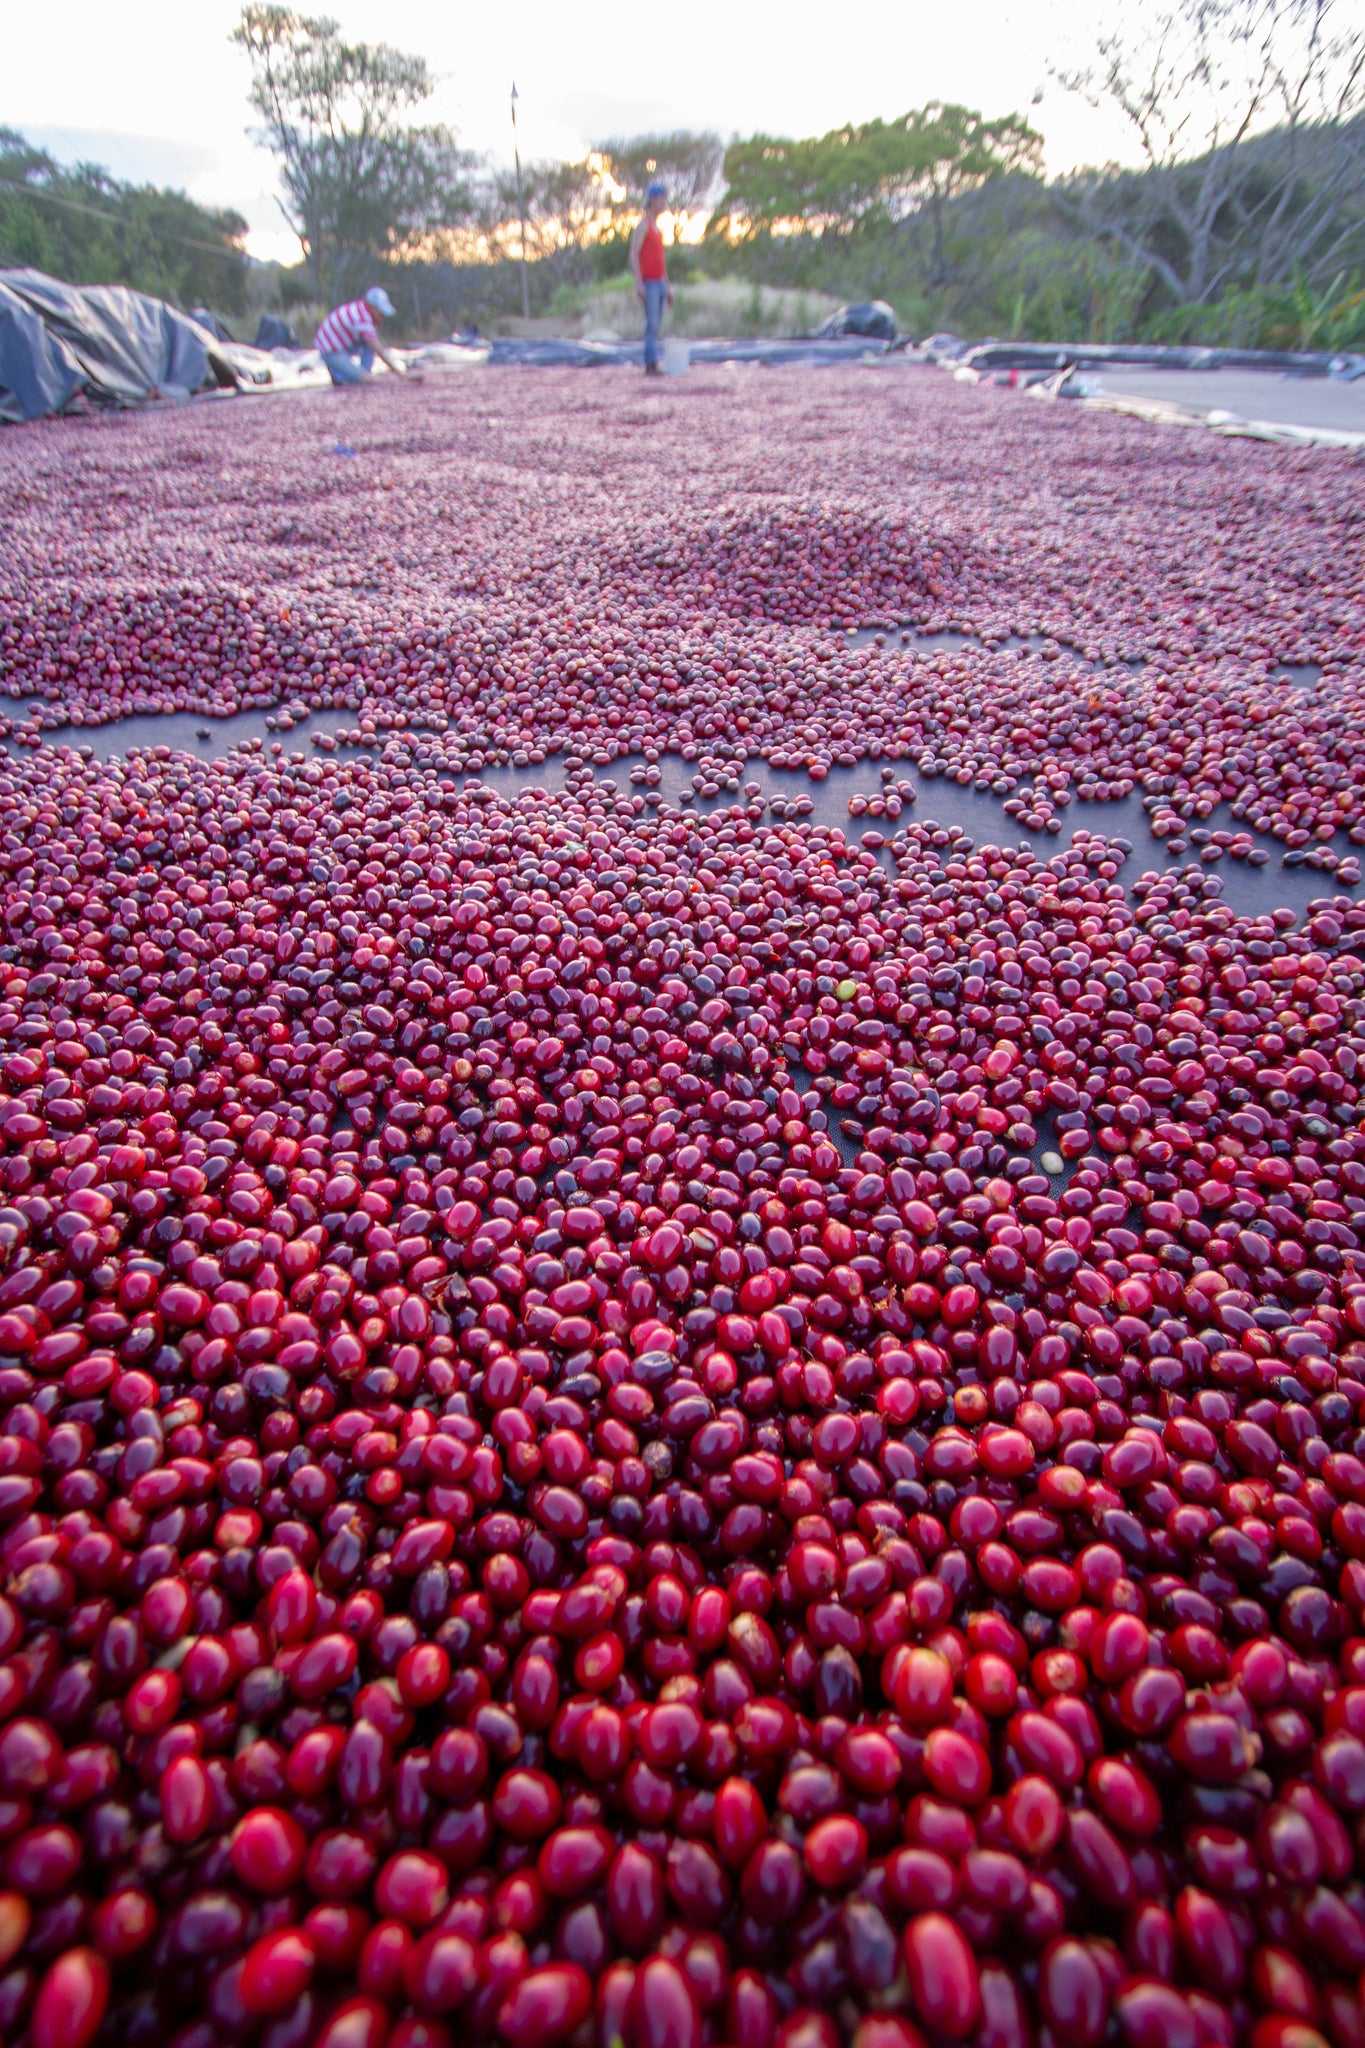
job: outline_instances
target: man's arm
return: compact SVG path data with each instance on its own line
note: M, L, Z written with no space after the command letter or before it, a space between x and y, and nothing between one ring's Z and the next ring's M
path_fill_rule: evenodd
M384 362L391 372L400 375L407 375L407 370L379 340L377 334L371 344L375 352Z
M640 268L640 254L647 224L647 216L642 216L633 231L629 243L629 262L638 295L643 297L644 285Z

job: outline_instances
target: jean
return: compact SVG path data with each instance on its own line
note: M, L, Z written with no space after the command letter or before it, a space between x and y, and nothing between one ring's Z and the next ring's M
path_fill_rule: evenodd
M357 344L347 351L339 352L322 352L322 358L335 385L358 385L368 373L374 361L373 350L366 344Z
M644 284L645 333L644 340L644 353L646 366L657 365L661 358L660 331L667 299L668 284L663 280L647 280Z

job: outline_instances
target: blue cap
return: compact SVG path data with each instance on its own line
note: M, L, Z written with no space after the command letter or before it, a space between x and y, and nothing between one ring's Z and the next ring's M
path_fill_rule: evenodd
M647 200L661 199L666 197L666 187L663 181L656 179L648 185Z

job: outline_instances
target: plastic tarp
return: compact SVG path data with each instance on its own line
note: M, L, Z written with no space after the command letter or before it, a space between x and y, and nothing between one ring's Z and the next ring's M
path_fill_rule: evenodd
M1073 399L1087 410L1129 415L1159 426L1206 429L1223 436L1354 451L1365 449L1365 431L1322 423L1278 421L1249 418L1223 407L1202 407L1180 398L1106 390L1100 379L1064 370L1044 379L1029 379L1024 386L1026 396L1035 400Z
M295 347L293 336L286 322L277 316L263 314L259 321L253 345L258 350L267 351L279 348L291 350Z
M690 364L747 363L776 366L783 364L830 365L862 361L870 355L878 358L888 352L886 343L857 337L837 340L803 339L751 339L689 341ZM497 338L489 346L488 359L493 366L641 367L643 363L643 342L633 341L580 341L558 338Z
M833 339L854 336L891 342L896 340L898 331L894 310L884 301L877 300L842 306L815 331L815 339Z
M232 365L218 341L181 312L153 297L116 286L75 287L28 268L0 272L0 285L40 320L48 337L59 344L81 374L87 396L98 405L137 406L159 396L184 396L213 384L233 386L238 381Z
M12 424L59 413L83 387L84 375L63 345L48 332L40 316L0 282L0 422Z
M1081 403L1089 410L1113 412L1141 418L1158 425L1203 428L1226 437L1355 451L1365 448L1365 431L1246 418L1223 408L1199 410L1175 401L1127 394L1081 393Z
M1211 431L1229 437L1254 439L1300 446L1313 446L1355 451L1365 450L1365 432L1316 426L1306 427L1291 423L1241 419L1236 415L1213 412L1206 417L1205 424Z
M610 366L633 361L643 362L643 345L620 342L580 341L557 337L500 338L491 341L489 360L493 366L582 367Z
M440 371L482 367L643 367L642 341L574 340L555 336L472 341L446 340L394 351L409 369ZM840 341L754 339L695 341L687 343L690 363L827 364L858 362L889 353L886 343L851 337ZM237 344L224 344L222 352L236 368L242 388L281 390L328 384L328 373L317 351L277 348L267 352ZM375 363L374 375L384 375L383 363Z
M239 388L246 390L269 390L319 384L328 381L326 370L316 352L293 349L267 351L248 344L230 342L221 345L221 352L232 366Z
M481 367L490 359L490 345L484 341L451 340L439 341L399 352L409 368L441 370Z
M1365 373L1365 357L1316 351L1292 351L1133 344L1066 343L1052 344L989 340L953 352L941 346L934 353L978 372L1020 370L1055 371L1070 368L1143 367L1185 370L1249 369L1284 372L1305 376L1331 376L1350 380ZM933 337L940 345L951 337Z
M240 389L253 392L278 392L329 386L331 376L318 350L275 347L268 351L243 344L223 344L223 352L235 369ZM440 371L482 366L489 358L489 344L470 345L452 341L440 341L412 348L394 348L395 357L408 369ZM372 373L379 378L387 374L386 365L376 360Z
M931 363L959 361L972 345L952 333L939 331L925 338L919 345L921 354Z
M208 308L201 306L191 307L188 317L220 343L232 342L233 337L218 315Z
M880 359L892 351L887 343L871 338L850 336L836 339L811 338L698 341L690 344L692 363L754 363L772 366L796 364L818 367L854 363Z

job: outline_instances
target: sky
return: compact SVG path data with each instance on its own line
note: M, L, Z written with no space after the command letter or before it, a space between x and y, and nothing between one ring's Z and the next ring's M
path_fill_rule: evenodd
M933 0L861 0L852 8L801 0L783 9L751 0L685 0L685 4L610 12L548 0L471 8L430 0L313 0L335 14L348 38L389 42L426 57L439 82L427 115L451 123L463 145L510 161L509 90L515 80L523 156L574 159L608 136L683 128L796 135L824 132L842 122L891 117L935 99L960 101L989 115L1025 111L1044 135L1048 169L1132 157L1121 123L1053 84L1049 68L1084 62L1097 11L1074 0L975 0L970 9ZM0 124L17 128L61 161L98 161L122 179L173 185L205 204L234 206L249 222L248 247L255 256L293 262L299 252L276 203L273 160L251 137L247 63L228 41L239 10L235 0L133 0L117 9L104 0L64 0L56 20L32 5L12 10L0 75Z

